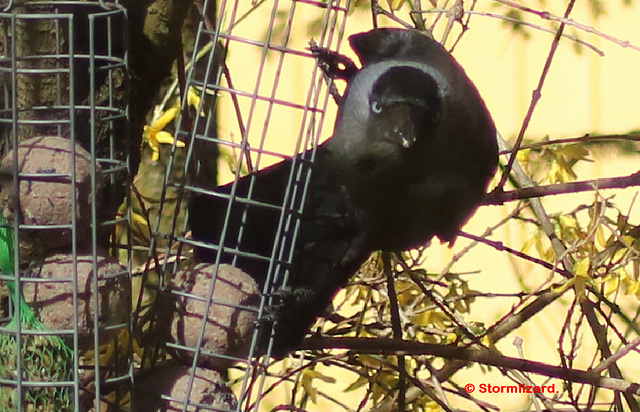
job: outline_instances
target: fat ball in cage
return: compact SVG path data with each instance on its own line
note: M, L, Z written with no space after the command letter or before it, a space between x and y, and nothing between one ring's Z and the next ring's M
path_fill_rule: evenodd
M162 266L161 281L152 273L147 273L144 288L137 311L140 340L146 348L141 367L155 382L157 365L175 375L175 367L190 378L184 392L172 391L167 401L174 400L177 409L184 402L197 402L202 393L197 391L205 371L218 369L223 377L230 363L244 371L244 377L236 379L238 400L212 406L255 410L259 406L269 358L263 356L272 326L263 320L273 292L286 284L287 269L298 230L315 147L331 132L324 129L326 112L332 98L313 54L309 49L309 38L294 38L291 33L307 24L309 14L316 16L321 30L314 35L323 47L339 48L349 4L345 2L294 1L252 4L238 1L220 3L218 13L212 13L214 2L204 2L195 42L191 69L187 73L185 90L196 91L201 99L195 103L182 100L182 116L175 134L176 142L185 142L186 148L176 148L170 153L165 191L186 205L192 197L204 194L216 195L217 177L236 182L240 177L284 161L281 173L286 182L286 193L276 193L270 202L255 201L252 192L223 195L232 217L241 212L248 203L263 209L278 222L277 238L266 236L269 252L263 255L235 249L230 254L266 266L267 271L248 274L220 261L193 265L190 261L193 247L203 244L192 238L185 220L173 219L174 227L161 228L162 222L158 222L151 245L163 258L153 263ZM252 25L265 14L271 15L265 32L255 31ZM292 81L296 84L293 94L281 85ZM182 366L175 366L176 361L193 367L190 373ZM256 192L270 189L257 183ZM156 348L151 342L159 340L163 343ZM210 154L219 153L221 162Z
M97 410L126 403L132 382L131 353L131 279L129 265L120 263L113 255L131 248L110 242L117 223L127 226L128 216L116 216L117 207L125 200L129 182L129 130L126 47L126 12L117 2L4 1L0 15L1 69L3 96L0 117L3 139L1 203L2 211L2 251L0 349L0 411L32 410L49 411Z

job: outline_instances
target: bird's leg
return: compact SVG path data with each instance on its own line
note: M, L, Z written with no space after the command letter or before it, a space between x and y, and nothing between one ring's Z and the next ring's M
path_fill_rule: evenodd
M318 46L312 38L309 49L318 61L319 66L328 78L333 79L339 79L349 81L354 74L359 70L354 62L348 57L339 53L323 47Z
M315 292L309 288L299 287L295 288L283 287L269 294L271 301L270 305L267 307L264 316L257 322L262 322L271 323L279 320L282 311L288 308L303 306L307 302L311 300Z

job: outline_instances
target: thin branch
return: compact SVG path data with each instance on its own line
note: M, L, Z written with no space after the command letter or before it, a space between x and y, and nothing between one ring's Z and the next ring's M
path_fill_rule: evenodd
M499 14L487 12L473 11L467 11L466 14L475 14L481 16L494 18L519 24L519 25L526 26L539 31L549 33L555 34L555 31L541 26L518 19L511 17ZM568 34L562 34L562 37L565 38L590 49L602 57L606 54L593 45L572 35Z
M522 325L526 321L534 316L554 301L561 295L555 292L548 291L539 296L526 306L522 308L519 312L515 312L515 308L488 330L487 335L491 342L497 342L509 333ZM447 380L460 369L466 366L469 362L460 360L446 362L444 366L435 373L438 380L442 382Z
M525 260L543 267L554 272L561 274L566 277L571 277L571 273L547 262L543 260L519 251L510 247L504 245L504 243L500 241L494 241L478 236L460 231L458 235L492 247L497 250L507 252Z
M416 356L421 355L435 356L459 361L470 362L533 373L554 378L592 385L625 393L631 395L640 395L640 385L636 383L631 383L622 379L608 378L594 372L576 369L569 369L540 362L504 356L494 350L482 348L461 347L453 345L445 345L379 338L331 338L316 336L304 341L303 349L318 350L330 348L351 350L359 353L400 354Z
M640 345L640 336L633 341L629 343L619 350L614 354L610 357L606 359L600 364L591 370L599 373L603 371L608 368L611 364L616 362L619 359L626 355Z
M419 10L422 8L421 4L421 0L413 0L415 1L408 0L411 7L410 17L413 22L416 29L420 31L426 31L426 23L421 13L414 12L415 10Z
M386 10L380 6L377 0L371 1L371 7L372 13L374 20L374 28L378 28L376 19L378 15L382 15L402 26L407 29L413 29L413 27L408 23L394 15L393 13Z
M493 0L499 3L533 14L545 20L554 21L561 23L561 25L566 25L571 26L588 33L594 34L607 40L626 48L631 48L640 52L640 47L633 44L626 40L621 40L598 30L594 28L575 21L569 18L565 12L565 17L558 17L547 11L542 11L534 9L506 0Z
M592 302L585 300L580 303L581 309L584 314L591 329L599 350L604 358L611 358L612 355L607 337L607 329L601 325L598 320ZM619 368L615 362L613 362L608 364L608 372L613 378L622 379L622 374ZM632 394L623 393L631 411L636 412L640 410L640 406L633 398ZM616 410L623 410L622 402L617 393L615 396L614 403L616 406Z
M495 191L487 195L484 200L484 204L498 205L506 202L525 199L537 198L546 196L599 190L606 189L621 189L634 186L640 186L640 170L630 175L610 178L603 178L576 182L572 182L540 186L525 187L517 190L500 192Z
M515 160L515 155L518 151L524 137L526 131L533 115L533 112L537 104L541 97L541 91L544 84L556 51L561 37L564 30L565 24L561 23L559 28L553 41L537 86L533 93L531 101L516 141L512 149L512 155L509 159L499 183L498 188L502 189L506 183L509 176ZM565 13L565 18L567 18L571 12L575 3L575 0L570 0Z
M558 144L566 144L600 142L611 140L632 141L640 141L640 134L634 133L628 134L595 135L586 135L579 137L568 138L542 141L520 146L519 150L531 149L535 149ZM500 150L499 155L511 153L511 149Z
M433 304L437 307L465 334L467 338L473 341L478 341L478 337L471 331L468 325L460 315L448 307L445 300L438 294L431 290L426 288L422 281L416 277L415 273L407 265L402 259L399 259L399 263L408 274L414 283L422 292L424 294L430 298Z
M387 252L383 252L382 257L385 276L386 275L388 296L390 304L390 309L394 339L398 340L402 340L402 328L399 311L398 302L391 265L391 255ZM399 410L404 411L405 407L407 375L405 364L405 359L403 355L398 355L397 359L399 370L398 393L398 397L397 401Z
M450 271L454 264L458 261L470 250L483 241L475 240L466 246L452 257L444 268L443 268L435 279L436 282L440 281ZM489 237L497 229L513 219L519 214L525 205L521 204L512 211L504 218L499 222L494 225L487 228L481 236L483 240ZM465 232L460 231L460 235L464 236Z

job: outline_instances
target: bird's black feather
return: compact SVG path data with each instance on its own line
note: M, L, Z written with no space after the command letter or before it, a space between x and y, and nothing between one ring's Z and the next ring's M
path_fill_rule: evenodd
M215 261L220 243L226 248L219 258L243 269L272 291L283 287L282 276L267 279L267 273L282 275L288 269L288 280L279 304L272 308L273 319L277 321L272 355L279 358L296 348L316 318L326 309L337 293L374 250L401 250L424 244L435 236L451 242L482 200L497 163L496 131L485 104L459 64L434 40L416 31L397 29L379 29L351 36L351 44L363 67L349 75L347 89L341 101L333 137L317 148L314 163L307 169L311 175L300 214L283 207L292 199L292 177L300 175L291 169L312 155L307 152L218 188L217 195L201 195L193 197L190 208L190 222L194 239L216 245L213 249L197 248L200 260ZM269 265L275 256L278 262L291 260L290 266ZM300 223L287 232L285 222ZM234 203L229 207L229 194L234 194ZM282 242L285 232L293 236ZM250 203L238 200L249 197Z

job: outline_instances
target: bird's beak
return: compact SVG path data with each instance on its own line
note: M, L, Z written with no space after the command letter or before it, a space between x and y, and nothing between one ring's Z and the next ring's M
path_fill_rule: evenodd
M386 121L382 123L386 126L382 132L386 140L395 144L399 144L405 149L411 148L417 140L415 126L416 124L413 118L411 107L405 104L395 104L387 107L385 113Z

